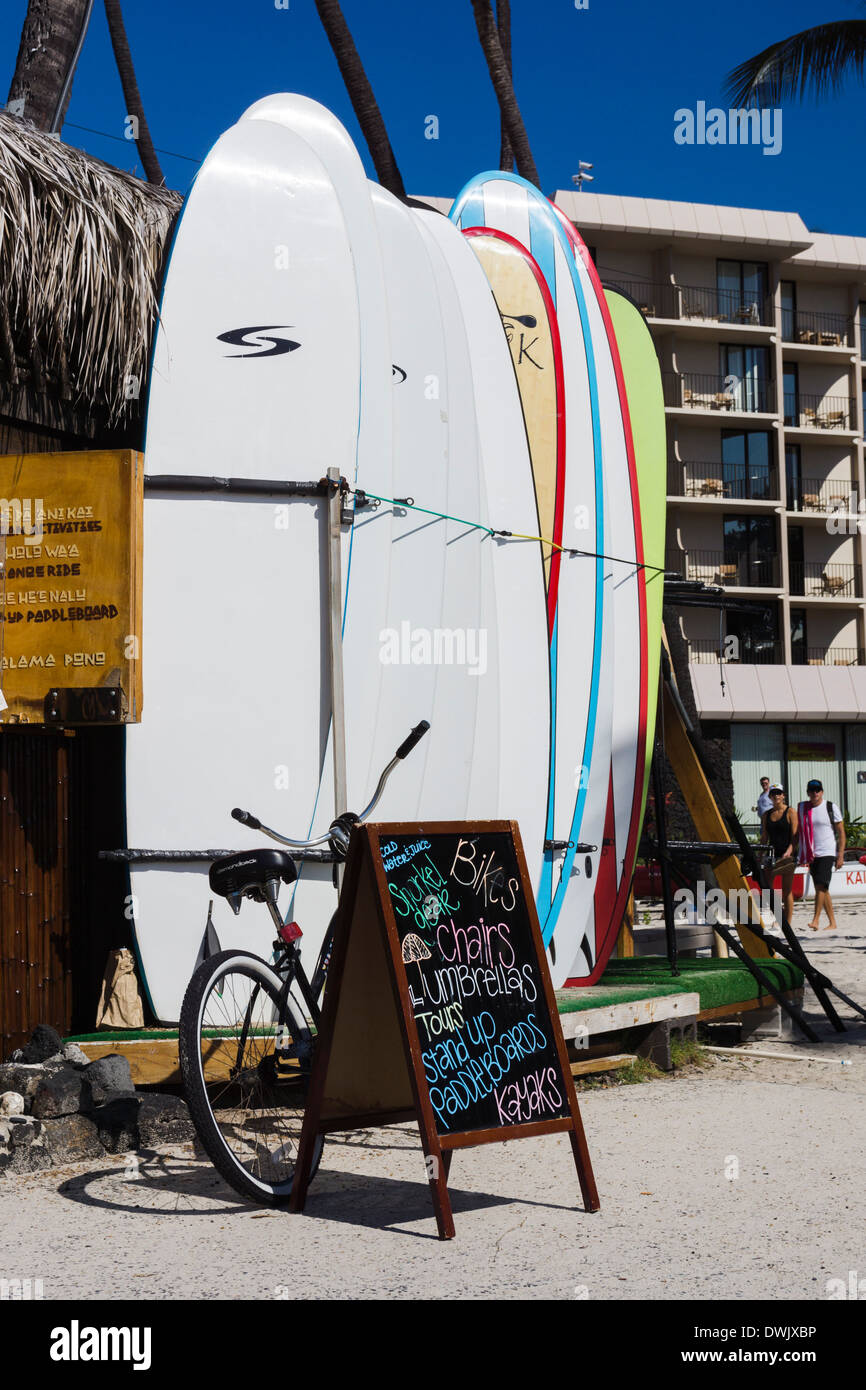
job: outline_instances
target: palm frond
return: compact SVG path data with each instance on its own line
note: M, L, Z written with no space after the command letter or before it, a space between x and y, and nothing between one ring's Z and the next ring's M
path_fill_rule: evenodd
M70 430L81 417L98 419L108 426L122 426L139 415L146 376L149 348L157 313L159 282L165 247L182 200L177 193L145 183L36 130L9 114L0 112L0 293L4 323L0 323L0 380L3 386L3 413L13 414L19 404L23 418L33 418L35 387L41 399L36 408L44 423Z
M724 89L726 97L736 108L763 104L777 104L785 98L802 99L810 92L819 98L838 90L848 76L855 73L862 77L866 60L866 20L846 20L816 26L774 44L735 67L727 76Z

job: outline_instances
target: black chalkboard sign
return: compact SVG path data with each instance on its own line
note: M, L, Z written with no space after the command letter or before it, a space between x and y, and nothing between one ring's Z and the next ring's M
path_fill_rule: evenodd
M329 1131L417 1119L441 1238L455 1234L446 1182L454 1149L541 1134L568 1132L586 1209L597 1211L599 1204L517 826L508 821L365 826L353 833L342 892L290 1209L302 1210L316 1137Z
M384 874L396 924L429 1096L440 1135L515 1126L570 1115L569 1100L525 897L511 831L461 831L389 836L380 846Z

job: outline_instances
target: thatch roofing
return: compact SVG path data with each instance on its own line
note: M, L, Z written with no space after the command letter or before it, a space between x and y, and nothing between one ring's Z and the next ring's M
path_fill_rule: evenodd
M164 254L181 196L141 181L31 128L21 120L0 111L0 416L50 427L93 440L134 435L141 413Z

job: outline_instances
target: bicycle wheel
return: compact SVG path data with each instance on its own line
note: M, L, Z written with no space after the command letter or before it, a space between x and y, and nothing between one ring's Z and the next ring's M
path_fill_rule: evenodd
M312 1059L313 1042L310 1030L290 998L281 1003L282 981L273 968L252 954L230 950L219 952L202 963L191 978L182 1005L179 1034L180 1067L190 1112L202 1145L218 1171L238 1193L257 1202L275 1205L286 1203L291 1193ZM324 1143L318 1138L310 1177L316 1172Z

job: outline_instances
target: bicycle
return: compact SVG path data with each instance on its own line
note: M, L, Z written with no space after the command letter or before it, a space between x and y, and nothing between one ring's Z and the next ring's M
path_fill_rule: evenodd
M208 873L211 891L226 898L237 915L245 898L266 905L276 928L273 963L240 949L222 950L202 961L191 977L182 1004L179 1032L180 1069L190 1114L204 1150L222 1177L241 1195L263 1204L282 1205L290 1198L321 1005L339 906L332 916L311 979L307 976L300 959L301 928L279 914L279 888L297 879L295 859L285 851L262 848L213 860ZM411 752L430 727L423 719L412 731L381 774L371 801L360 815L347 812L336 817L325 834L304 841L283 836L250 813L236 808L230 814L239 822L298 852L328 845L337 864L346 858L354 828L365 822L378 803L393 769ZM320 1136L313 1158L311 1180L319 1164L323 1144Z

